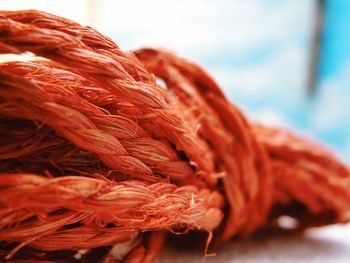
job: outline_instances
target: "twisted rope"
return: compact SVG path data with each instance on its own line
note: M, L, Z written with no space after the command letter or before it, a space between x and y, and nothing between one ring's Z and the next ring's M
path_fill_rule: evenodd
M0 11L0 52L15 54L32 51L36 56L29 59L14 59L0 64L0 257L24 261L47 262L80 260L84 262L151 262L165 240L165 231L181 234L194 229L214 233L214 244L219 245L235 236L246 236L265 226L279 227L278 220L281 215L289 215L297 220L298 228L348 222L350 207L350 171L323 147L296 136L286 130L266 127L250 122L238 108L227 100L217 84L202 68L169 52L152 49L144 49L129 53L121 51L113 41L89 27L84 27L72 21L39 11ZM156 78L164 80L164 87L157 85Z

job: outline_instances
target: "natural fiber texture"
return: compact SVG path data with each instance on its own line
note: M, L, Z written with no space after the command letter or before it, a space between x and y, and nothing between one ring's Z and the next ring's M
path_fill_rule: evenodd
M166 232L185 234L192 230L209 232L208 246L212 236L214 244L219 245L235 236L245 236L262 227L279 227L278 220L281 215L288 215L296 219L300 229L311 226L348 222L350 207L350 170L322 147L295 136L286 130L264 127L250 122L234 105L229 102L213 79L201 68L166 51L151 49L137 50L134 54L121 51L111 40L92 29L69 20L38 11L0 11L0 52L15 54L30 52L37 56L0 63L0 258L30 262L151 262L165 240ZM164 81L164 87L157 84L156 77Z

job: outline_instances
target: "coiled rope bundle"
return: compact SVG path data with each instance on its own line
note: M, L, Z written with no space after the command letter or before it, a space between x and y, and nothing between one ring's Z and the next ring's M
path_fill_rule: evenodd
M89 27L84 27L72 21L39 11L0 11L0 53L5 54L33 53L37 57L22 56L0 64L0 257L23 262L76 262L151 262L164 242L166 232L183 233L193 230L209 232L215 244L220 244L235 236L245 236L260 228L277 225L279 216L287 215L296 219L300 229L312 226L348 222L350 207L350 171L323 147L295 136L286 130L265 127L251 122L232 104L228 101L213 79L199 66L163 50L143 49L130 53L122 51L113 41ZM164 81L164 88L156 83L156 77Z

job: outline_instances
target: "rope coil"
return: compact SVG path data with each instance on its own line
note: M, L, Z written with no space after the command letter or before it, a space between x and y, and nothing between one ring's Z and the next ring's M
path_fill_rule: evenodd
M143 49L130 53L122 51L113 41L89 27L84 27L72 21L39 11L0 11L0 54L20 54L30 52L36 55L35 59L0 62L0 255L3 259L71 262L78 259L87 262L151 262L165 240L165 232L181 233L196 230L214 233L214 244L219 245L235 236L246 236L261 228L277 224L278 218L283 215L290 215L298 221L298 228L348 222L350 207L350 170L321 146L298 137L286 130L266 127L250 122L237 107L227 100L217 84L202 68L167 51L152 49ZM165 89L158 85L155 78L164 80ZM115 251L126 250L116 257Z

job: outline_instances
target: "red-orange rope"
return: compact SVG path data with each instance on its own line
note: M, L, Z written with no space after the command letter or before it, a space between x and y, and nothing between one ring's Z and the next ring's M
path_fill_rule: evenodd
M350 207L350 170L322 147L295 136L284 130L265 127L249 122L238 108L229 102L213 79L199 66L162 50L144 49L131 53L124 52L108 38L88 27L84 27L72 21L38 11L0 11L0 52L16 54L31 52L39 57L28 61L11 61L0 64L0 257L9 259L70 262L74 260L110 262L151 262L164 242L166 232L186 233L190 230L214 232L214 244L220 244L237 235L245 236L262 227L275 225L280 215L289 215L297 220L299 228L324 224L348 222ZM165 88L156 84L156 77L165 81Z

